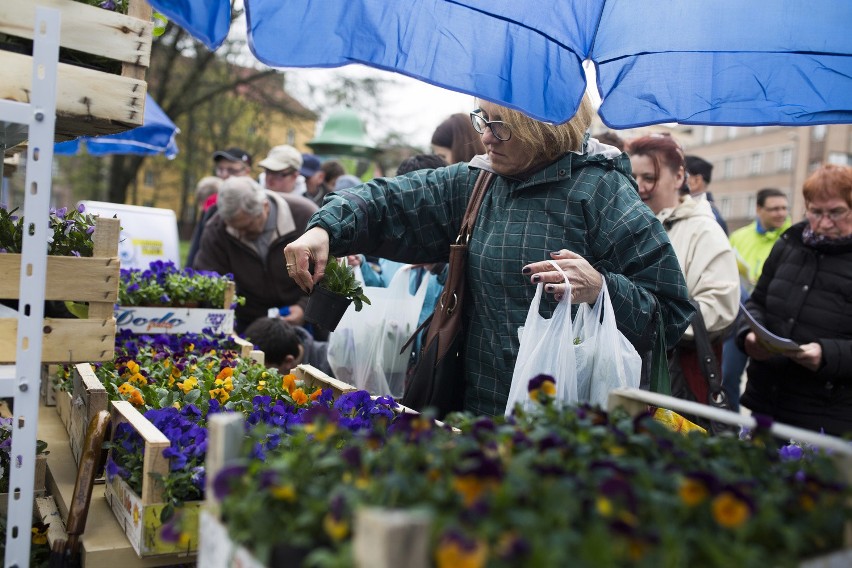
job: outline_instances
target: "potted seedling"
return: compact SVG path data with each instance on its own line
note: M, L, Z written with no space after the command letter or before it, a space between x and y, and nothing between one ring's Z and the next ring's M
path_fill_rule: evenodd
M364 304L370 304L369 300L364 294L361 284L355 277L353 269L346 264L333 257L329 257L323 278L317 283L309 299L305 312L305 319L328 331L334 331L350 304L354 302L356 311L360 311Z

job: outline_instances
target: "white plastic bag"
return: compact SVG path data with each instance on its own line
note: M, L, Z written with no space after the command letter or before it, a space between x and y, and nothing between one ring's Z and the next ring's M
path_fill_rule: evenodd
M562 404L588 403L606 408L609 391L615 388L626 387L638 388L641 374L641 359L633 346L618 329L607 287L603 285L595 305L579 304L573 321L571 317L571 288L566 276L555 262L551 262L566 280L566 291L549 321L538 314L543 284L538 285L521 335L519 352L514 371L505 415L509 416L519 401L526 410L532 406L528 392L528 381L539 374L549 374L556 380L556 401Z
M567 277L563 272L566 284L566 291L549 320L544 318L538 313L544 284L538 283L520 338L519 352L513 374L505 415L510 416L516 404L520 403L524 409L530 409L533 404L529 397L528 386L530 380L541 373L554 376L556 387L556 400L566 404L576 404L578 400L577 375L573 325L571 317L570 286ZM562 272L558 265L554 264L555 268Z
M363 291L372 303L356 313L354 305L350 306L329 339L328 360L335 377L360 389L364 389L377 396L389 395L398 398L403 395L405 376L409 356L407 351L400 355L401 347L415 331L425 295L428 279L424 280L414 296L409 293L409 280L411 265L398 269L387 288L366 286ZM360 270L355 270L356 276L363 282Z
M642 362L639 354L626 337L618 330L609 294L605 283L592 311L595 323L599 324L596 332L592 379L588 401L592 404L606 408L610 391L616 388L639 388ZM603 310L603 318L600 317Z

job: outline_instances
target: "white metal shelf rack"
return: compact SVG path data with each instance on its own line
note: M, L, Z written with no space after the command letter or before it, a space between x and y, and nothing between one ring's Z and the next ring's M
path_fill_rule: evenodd
M28 138L24 207L27 223L23 237L16 351L16 364L3 366L0 372L0 397L12 398L14 402L13 432L10 457L9 488L5 561L6 567L25 567L29 565L39 398L46 269L47 236L56 113L56 74L59 49L60 15L59 10L37 7L36 12L33 54L33 69L29 103L0 100L0 145L4 151Z

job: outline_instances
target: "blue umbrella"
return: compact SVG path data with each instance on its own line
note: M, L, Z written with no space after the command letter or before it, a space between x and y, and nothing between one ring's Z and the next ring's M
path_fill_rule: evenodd
M142 126L120 133L96 137L83 137L73 140L55 144L53 153L61 155L77 155L80 151L80 143L84 143L89 154L95 156L102 156L112 154L126 154L149 155L163 154L171 160L179 152L174 138L179 131L177 127L151 97L147 94L143 122Z
M594 63L602 102L598 113L611 128L627 128L663 122L728 125L852 123L852 3L848 0L765 0L761 2L726 0L245 0L249 45L259 61L281 67L330 67L356 63L396 71L448 89L469 93L519 109L540 120L562 122L572 117L586 88L583 61ZM225 14L230 0L150 0L151 4L215 50L229 32Z

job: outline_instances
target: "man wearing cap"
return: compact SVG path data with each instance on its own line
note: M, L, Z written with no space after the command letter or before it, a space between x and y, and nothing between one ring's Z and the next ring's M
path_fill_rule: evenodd
M227 179L220 189L217 214L207 224L192 268L233 274L237 293L245 298L245 304L235 308L235 331L240 334L256 319L267 315L269 308L288 307L290 312L284 319L294 325L304 325L304 308L307 298L295 282L291 279L283 262L283 248L302 234L310 217L319 208L303 197L266 190L249 177L240 176Z
M325 173L321 167L321 163L318 157L312 154L302 154L303 163L299 173L304 177L306 187L305 196L313 201L320 206L325 196L329 191L325 184Z
M237 176L251 176L252 158L249 153L238 147L231 147L227 149L214 152L213 156L215 175L223 180ZM192 266L198 251L205 225L215 215L217 208L218 193L213 193L206 201L203 207L204 213L201 219L196 225L192 238L185 266Z
M294 193L303 163L302 155L297 149L289 145L280 145L272 148L265 159L259 162L259 166L264 168L264 177L265 187L272 191L280 193Z

